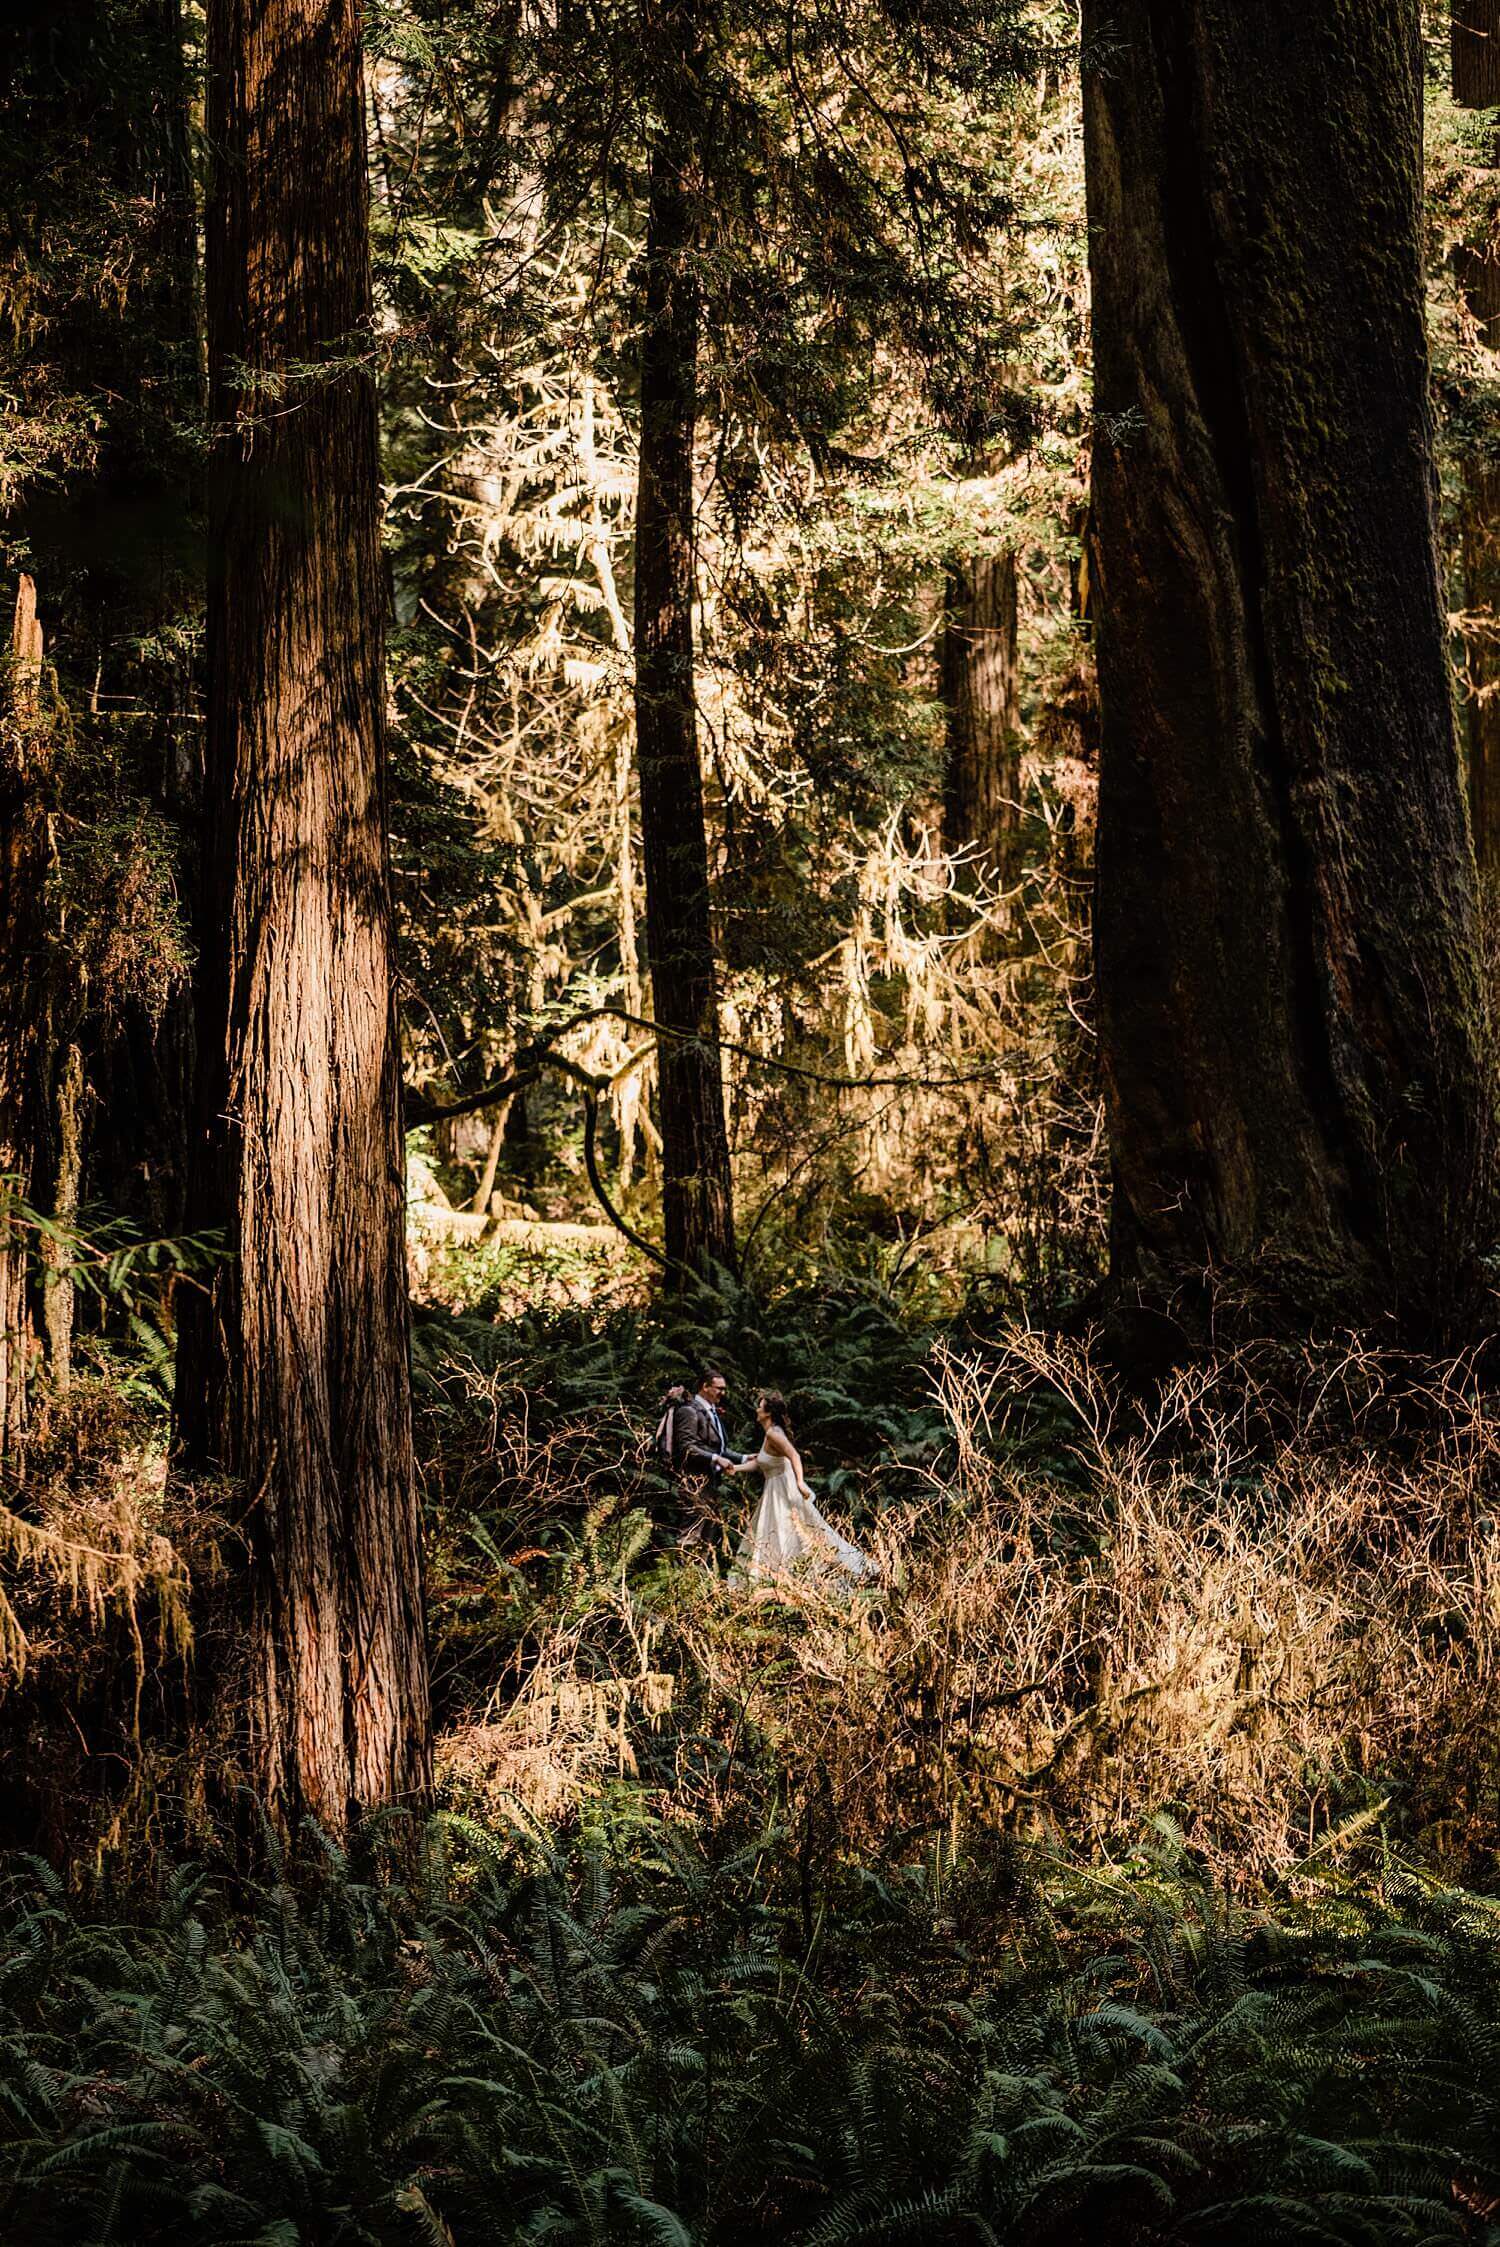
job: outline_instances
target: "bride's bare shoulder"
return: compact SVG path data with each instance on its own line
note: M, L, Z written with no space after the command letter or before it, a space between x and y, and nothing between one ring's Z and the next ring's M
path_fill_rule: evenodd
M774 1454L784 1457L795 1456L795 1448L785 1432L774 1426L766 1430L764 1438L765 1447Z

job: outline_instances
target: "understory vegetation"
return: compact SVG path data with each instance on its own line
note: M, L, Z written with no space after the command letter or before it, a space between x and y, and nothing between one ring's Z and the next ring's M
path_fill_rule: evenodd
M880 1560L880 1586L847 1597L813 1585L747 1590L669 1552L675 1493L646 1458L622 1397L652 1393L634 1353L652 1331L617 1319L589 1338L560 1324L511 1334L509 1361L449 1370L442 1445L429 1459L435 1675L446 1720L440 1763L455 1802L544 1832L614 1777L707 1832L783 1815L789 1801L828 1821L845 1851L964 1851L998 1832L1118 1856L1138 1840L1143 1815L1168 1811L1198 1864L1242 1898L1387 1839L1452 1879L1488 1880L1496 1867L1492 1812L1500 1770L1488 1699L1500 1656L1500 1565L1492 1507L1500 1422L1472 1368L1398 1366L1353 1347L1269 1369L1250 1354L1178 1377L1143 1406L1099 1358L1097 1340L949 1328L924 1351L887 1301L827 1290L736 1321L746 1378L791 1350L820 1369L798 1396L800 1426L825 1501ZM570 1375L549 1384L538 1351ZM731 1547L745 1508L730 1501Z
M1491 1529L1497 1423L1472 1363L1423 1368L1358 1350L1220 1359L1140 1400L1081 1334L1041 1336L975 1297L966 1314L850 1279L773 1298L701 1296L668 1310L545 1308L508 1323L433 1307L418 1327L418 1417L427 1511L440 1810L369 1827L352 1857L309 1828L267 1878L247 1885L233 1843L119 1713L121 1752L149 1768L164 1854L116 1815L70 1890L35 1856L11 1860L0 1937L0 2230L32 2242L776 2241L1365 2240L1488 2239L1500 2194L1500 1920L1493 1905L1500 1560ZM654 1399L693 1342L716 1350L741 1392L790 1363L814 1368L795 1404L822 1498L881 1559L879 1586L836 1597L807 1583L751 1592L672 1549L677 1497L645 1443ZM40 1710L51 1670L102 1674L138 1630L153 1694L171 1669L172 1571L149 1583L138 1565L128 1604L34 1568L21 1605ZM109 1514L96 1490L93 1534L170 1553L150 1414L132 1421Z
M1109 1871L1086 1875L1014 1846L937 1874L873 1861L853 1871L780 1829L714 1848L618 1805L600 1804L565 1853L444 1818L428 1829L420 1871L406 1883L359 1876L331 1852L312 1883L273 1884L247 1903L205 1868L178 1876L149 1922L77 1913L45 1867L14 1867L0 1901L8 1955L0 2006L7 2235L48 2247L103 2241L292 2247L302 2241L807 2242L1332 2241L1486 2239L1500 2187L1500 1925L1492 1908L1393 1868L1365 1895L1339 1889L1280 1919L1237 1911L1185 1867L1169 1835Z

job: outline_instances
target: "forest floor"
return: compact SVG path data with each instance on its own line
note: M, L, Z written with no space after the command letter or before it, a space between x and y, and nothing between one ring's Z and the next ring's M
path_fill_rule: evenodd
M1500 1560L1488 1506L1500 1421L1458 1370L1392 1368L1351 1347L1271 1369L1244 1358L1186 1374L1147 1407L1121 1389L1093 1347L860 1280L648 1310L630 1296L576 1304L564 1272L544 1306L516 1315L504 1266L493 1289L423 1310L416 1338L442 1804L415 1854L398 1820L351 1861L330 1848L248 1890L211 1851L134 1887L113 1876L79 1896L34 1859L7 1872L0 1991L0 2238L22 2242L454 2242L739 2243L1495 2239L1500 2206L1500 1909L1493 1905L1499 1768L1489 1708L1500 1649ZM646 1443L659 1392L699 1352L723 1364L742 1420L759 1382L788 1388L819 1500L883 1561L876 1593L748 1593L671 1549L676 1502Z

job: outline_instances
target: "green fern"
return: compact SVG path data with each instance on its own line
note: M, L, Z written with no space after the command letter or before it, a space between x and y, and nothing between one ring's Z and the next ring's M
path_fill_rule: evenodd
M1089 1882L1086 1910L1065 1871L1038 1866L1014 1930L997 1923L985 1959L934 1933L933 1903L908 1869L849 1875L830 1897L817 1944L807 1949L789 1854L760 1838L716 1864L679 1833L631 1829L639 1854L581 1843L540 1863L451 1818L431 1830L409 1881L358 1879L340 1852L320 1849L312 1872L274 1871L252 1914L217 1896L201 1868L183 1868L150 1921L110 1924L78 1914L44 1868L16 1862L0 1911L0 2237L38 2247L108 2240L143 2247L228 2247L241 2242L639 2247L969 2247L969 2243L1177 2242L1487 2240L1500 2199L1500 1925L1479 1901L1407 1884L1399 1917L1378 1898L1285 1928L1251 1925L1185 1880L1159 1877L1147 1902L1126 1883Z

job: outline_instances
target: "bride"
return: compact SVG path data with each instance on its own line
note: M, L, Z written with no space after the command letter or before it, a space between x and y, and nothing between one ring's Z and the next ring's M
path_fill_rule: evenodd
M813 1570L831 1569L857 1581L876 1575L876 1564L836 1532L818 1510L804 1477L801 1459L790 1435L786 1399L777 1391L767 1391L757 1399L757 1418L764 1433L758 1454L726 1469L729 1474L761 1473L765 1486L740 1546L733 1574L754 1579L772 1578L803 1567Z

